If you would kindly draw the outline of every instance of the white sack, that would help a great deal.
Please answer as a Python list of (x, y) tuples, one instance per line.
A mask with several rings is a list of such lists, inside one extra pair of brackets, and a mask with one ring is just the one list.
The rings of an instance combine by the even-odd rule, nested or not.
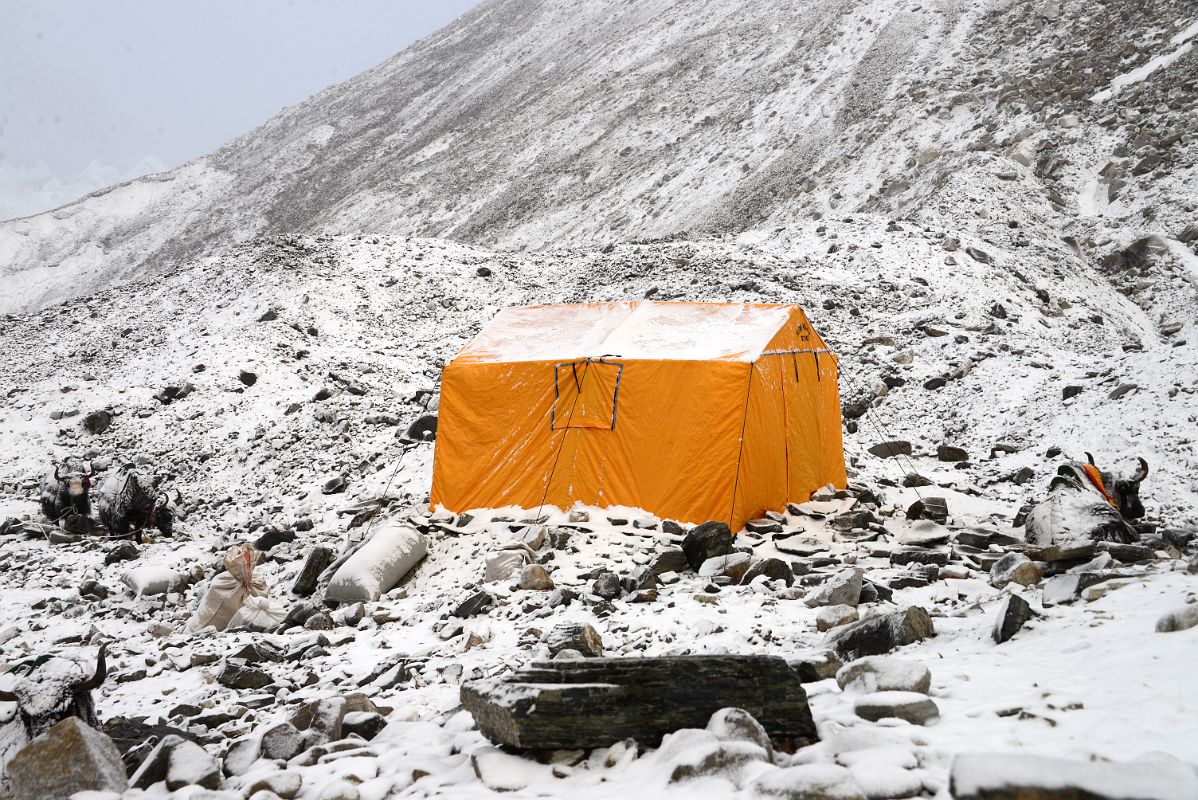
[(146, 565), (133, 568), (124, 573), (121, 580), (138, 596), (150, 596), (166, 594), (182, 583), (182, 576), (175, 570), (161, 566)]
[(273, 630), (281, 624), (286, 615), (285, 609), (267, 597), (255, 596), (248, 596), (228, 624), (228, 629), (238, 629), (245, 628), (261, 631)]
[(189, 620), (186, 628), (188, 632), (194, 633), (210, 626), (224, 631), (233, 617), (242, 606), (247, 597), (258, 597), (266, 594), (267, 588), (265, 581), (254, 576), (252, 569), (262, 554), (247, 545), (228, 547), (224, 557), (225, 571), (212, 579), (196, 612)]
[(524, 566), (534, 561), (534, 555), (532, 549), (528, 545), (521, 543), (516, 543), (488, 555), (485, 561), (485, 569), (484, 582), (505, 581), (519, 575)]
[(427, 553), (426, 539), (413, 527), (407, 523), (391, 522), (379, 530), (355, 552), (343, 562), (331, 579), (326, 591), (326, 598), (344, 602), (365, 602), (374, 601), (397, 584)]

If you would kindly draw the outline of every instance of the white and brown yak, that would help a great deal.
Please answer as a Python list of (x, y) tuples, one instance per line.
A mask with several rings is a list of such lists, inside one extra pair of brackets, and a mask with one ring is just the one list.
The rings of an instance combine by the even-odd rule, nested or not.
[(1145, 512), (1139, 493), (1140, 485), (1148, 473), (1148, 464), (1142, 457), (1135, 472), (1126, 477), (1102, 471), (1094, 463), (1093, 456), (1087, 453), (1088, 463), (1073, 462), (1061, 466), (1050, 484), (1048, 497), (1030, 509), (1026, 518), (1026, 541), (1039, 546), (1082, 540), (1133, 543), (1139, 539), (1139, 534), (1131, 523), (1143, 517)]

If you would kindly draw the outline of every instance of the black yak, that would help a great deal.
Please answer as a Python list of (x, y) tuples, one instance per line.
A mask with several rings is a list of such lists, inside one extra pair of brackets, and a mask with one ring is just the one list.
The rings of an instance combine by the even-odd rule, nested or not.
[(89, 516), (91, 511), (90, 495), (91, 477), (86, 470), (72, 471), (64, 474), (61, 467), (56, 465), (52, 472), (47, 472), (42, 479), (39, 498), (43, 515), (55, 523), (71, 515)]
[(126, 464), (107, 475), (96, 489), (96, 503), (101, 523), (115, 536), (124, 536), (150, 528), (157, 528), (163, 536), (171, 536), (173, 529), (173, 515), (165, 495), (156, 494), (148, 480), (137, 471), (132, 464)]

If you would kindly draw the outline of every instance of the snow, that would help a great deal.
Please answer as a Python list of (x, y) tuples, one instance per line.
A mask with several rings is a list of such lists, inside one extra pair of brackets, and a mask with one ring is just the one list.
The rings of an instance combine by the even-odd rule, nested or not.
[(973, 797), (984, 791), (999, 792), (1004, 787), (1032, 787), (1052, 790), (1070, 788), (1099, 797), (1150, 797), (1156, 800), (1186, 800), (1198, 795), (1198, 776), (1191, 768), (1175, 761), (1147, 756), (1128, 764), (1081, 764), (1030, 755), (984, 755), (964, 754), (958, 757), (953, 767), (954, 788), (958, 796)]
[(1193, 39), (1198, 36), (1198, 20), (1194, 20), (1191, 24), (1172, 37), (1169, 44), (1176, 49), (1154, 57), (1139, 67), (1116, 77), (1110, 82), (1110, 87), (1093, 95), (1090, 100), (1095, 103), (1106, 102), (1121, 92), (1126, 86), (1143, 81), (1155, 71), (1169, 66), (1187, 55), (1193, 48)]
[(642, 302), (502, 309), (456, 357), (463, 362), (509, 362), (611, 357), (618, 359), (725, 360), (754, 361), (789, 319), (789, 309), (779, 306)]

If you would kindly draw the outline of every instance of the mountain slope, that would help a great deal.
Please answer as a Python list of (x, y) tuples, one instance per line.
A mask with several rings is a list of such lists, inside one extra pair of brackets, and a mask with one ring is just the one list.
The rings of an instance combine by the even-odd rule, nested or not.
[[(453, 24), (370, 71), (322, 93), (213, 153), (174, 171), (116, 187), (46, 215), (0, 224), (0, 265), (7, 288), (0, 310), (34, 307), (177, 266), (186, 260), (264, 233), (360, 231), (443, 237), (504, 248), (582, 247), (649, 238), (716, 234), (860, 209), (917, 216), (963, 168), (1034, 175), (1053, 204), (1046, 216), (1084, 244), (1091, 232), (1085, 217), (1103, 216), (1099, 226), (1144, 226), (1175, 236), (1184, 225), (1195, 173), (1193, 9), (1180, 2), (1141, 3), (1116, 15), (1081, 1), (971, 5), (816, 0), (550, 3), (531, 0), (488, 0)], [(1138, 82), (1128, 82), (1165, 56), (1175, 56)], [(1122, 194), (1115, 209), (1106, 195), (1114, 181)], [(1156, 213), (1142, 214), (1150, 196)]]

